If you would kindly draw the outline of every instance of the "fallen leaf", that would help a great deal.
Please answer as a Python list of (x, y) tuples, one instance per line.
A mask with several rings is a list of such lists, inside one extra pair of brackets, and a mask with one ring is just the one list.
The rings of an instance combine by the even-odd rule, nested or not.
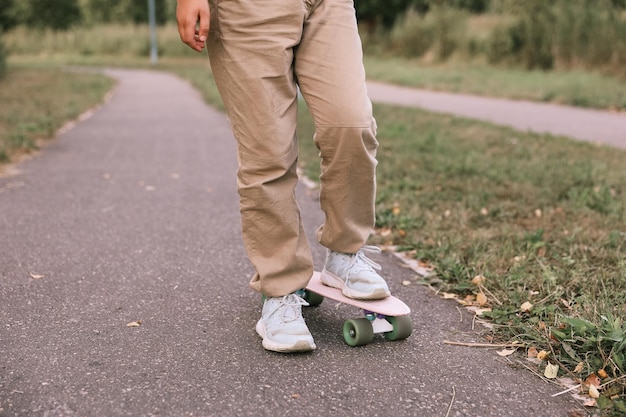
[(457, 295), (452, 293), (442, 292), (442, 297), (445, 299), (455, 299), (459, 297)]
[(597, 373), (598, 376), (603, 379), (606, 379), (608, 376), (607, 372), (603, 369), (600, 369)]
[(545, 377), (550, 379), (554, 379), (556, 378), (558, 374), (559, 366), (557, 365), (548, 363), (545, 368), (544, 375)]
[(538, 359), (543, 360), (548, 356), (548, 352), (544, 350), (540, 350), (542, 351), (538, 352), (537, 357)]
[(402, 285), (407, 286), (411, 285), (411, 281), (407, 280), (403, 280), (402, 283)]
[(422, 268), (430, 269), (434, 269), (434, 268), (430, 263), (423, 261), (418, 260), (418, 266)]
[(137, 327), (141, 326), (141, 320), (137, 320), (132, 322), (131, 322), (126, 325), (128, 327)]
[(528, 312), (533, 308), (533, 304), (528, 301), (525, 301), (520, 307), (520, 311), (523, 312)]
[(484, 216), (488, 215), (489, 213), (488, 209), (483, 207), (483, 208), (480, 209), (480, 214)]
[(505, 349), (495, 352), (500, 356), (505, 357), (515, 353), (516, 349), (514, 348), (512, 349)]
[(30, 272), (30, 276), (34, 279), (41, 279), (45, 277), (45, 275), (34, 273), (36, 272)]
[(591, 373), (585, 380), (584, 383), (585, 385), (599, 387), (601, 384), (601, 382), (597, 375), (595, 373)]
[(479, 306), (485, 306), (488, 302), (488, 300), (484, 293), (480, 292), (476, 297), (477, 303), (478, 301)]
[(579, 362), (575, 368), (574, 371), (574, 373), (579, 373), (583, 371), (585, 367), (585, 366), (584, 362)]
[(480, 285), (487, 279), (482, 275), (478, 275), (474, 277), (471, 282), (475, 285)]
[(588, 392), (590, 397), (594, 398), (598, 398), (601, 396), (597, 387), (593, 385), (591, 385), (589, 386), (589, 390)]
[(539, 352), (538, 351), (536, 347), (532, 346), (528, 349), (527, 356), (530, 358), (535, 358), (537, 357)]

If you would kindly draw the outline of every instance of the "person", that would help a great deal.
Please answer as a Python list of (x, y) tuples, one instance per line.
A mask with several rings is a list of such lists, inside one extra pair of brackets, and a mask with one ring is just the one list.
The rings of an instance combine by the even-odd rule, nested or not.
[(297, 180), (298, 146), (296, 136), (298, 88), (307, 104), (315, 124), (314, 142), (321, 157), (320, 205), (326, 219), (317, 231), (317, 239), (328, 251), (321, 277), (323, 284), (341, 289), (345, 296), (358, 299), (380, 299), (391, 295), (387, 283), (379, 274), (380, 266), (366, 256), (379, 248), (365, 245), (374, 227), (377, 153), (376, 125), (366, 87), (362, 51), (353, 0), (177, 0), (176, 16), (181, 40), (197, 52), (207, 48), (213, 75), (224, 104), (237, 144), (238, 168), (237, 181), (244, 246), (255, 272), (249, 285), (266, 298), (256, 328), (265, 349), (278, 352), (301, 352), (314, 350), (316, 346), (302, 315), (302, 306), (307, 305), (297, 292), (307, 285), (313, 273), (313, 262), (295, 195)]

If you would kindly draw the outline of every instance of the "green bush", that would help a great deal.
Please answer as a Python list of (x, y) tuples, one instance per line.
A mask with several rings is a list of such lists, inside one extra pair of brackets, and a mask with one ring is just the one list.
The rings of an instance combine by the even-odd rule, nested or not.
[(443, 61), (449, 58), (459, 47), (463, 42), (465, 32), (467, 13), (453, 8), (444, 7), (433, 10), (433, 16), (435, 23), (434, 27), (435, 35), (435, 52), (438, 60)]
[(519, 47), (518, 40), (513, 37), (511, 33), (511, 29), (503, 25), (501, 25), (494, 29), (487, 43), (486, 52), (488, 62), (492, 64), (497, 64), (508, 61), (514, 56), (515, 52)]
[(421, 57), (431, 52), (436, 60), (443, 61), (449, 58), (459, 47), (463, 42), (467, 13), (450, 7), (434, 7), (428, 14), (423, 15), (413, 10), (408, 11), (400, 21), (395, 25), (390, 38), (391, 45), (390, 50), (396, 54), (407, 57)]
[[(5, 35), (6, 46), (9, 52), (16, 55), (25, 54), (37, 55), (42, 54), (72, 54), (86, 56), (149, 56), (150, 46), (149, 27), (145, 25), (135, 25), (131, 24), (119, 25), (110, 24), (93, 27), (77, 27), (67, 31), (56, 31), (48, 30), (35, 33), (22, 26), (15, 29)], [(189, 48), (181, 42), (176, 26), (171, 23), (157, 28), (159, 55), (176, 56), (195, 56), (198, 54)]]
[(501, 25), (494, 30), (488, 41), (487, 58), (490, 63), (511, 62), (522, 64), (528, 69), (551, 69), (554, 65), (554, 57), (552, 48), (553, 40), (552, 28), (554, 24), (554, 18), (550, 4), (540, 0), (529, 0), (518, 4), (515, 11), (518, 17), (516, 21), (511, 24)]
[(566, 66), (573, 65), (591, 68), (599, 66), (611, 66), (619, 50), (623, 50), (626, 40), (625, 34), (623, 30), (624, 22), (618, 10), (607, 0), (597, 0), (593, 3), (585, 0), (571, 0), (566, 7), (560, 7), (557, 19), (554, 48), (559, 60)]
[[(424, 0), (429, 7), (425, 10), (410, 9), (398, 20), (389, 32), (369, 32), (365, 42), (368, 49), (411, 58), (420, 58), (430, 61), (445, 61), (454, 56), (461, 59), (542, 70), (558, 69), (573, 70), (581, 69), (601, 72), (608, 75), (626, 78), (626, 15), (621, 0), (556, 0), (549, 2), (542, 0), (492, 0), (488, 2), (473, 2), (469, 0), (441, 0), (437, 2)], [(475, 14), (487, 6), (486, 12)]]
[(430, 49), (434, 41), (434, 31), (432, 25), (426, 24), (425, 18), (414, 10), (409, 10), (394, 27), (390, 36), (390, 49), (392, 53), (407, 57), (421, 57)]
[(501, 3), (499, 10), (517, 16), (513, 23), (503, 23), (492, 32), (487, 42), (487, 60), (492, 63), (513, 62), (521, 64), (530, 69), (573, 68), (582, 68), (602, 71), (616, 75), (624, 76), (624, 64), (626, 60), (626, 23), (623, 11), (610, 0), (557, 0), (553, 2), (546, 2), (542, 0), (530, 0), (513, 4)]

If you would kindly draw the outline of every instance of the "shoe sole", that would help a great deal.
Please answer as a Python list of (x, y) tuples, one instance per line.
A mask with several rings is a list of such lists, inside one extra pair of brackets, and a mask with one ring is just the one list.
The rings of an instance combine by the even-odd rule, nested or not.
[(316, 349), (315, 343), (310, 343), (305, 340), (300, 340), (292, 344), (284, 344), (273, 341), (265, 337), (265, 327), (262, 320), (258, 320), (256, 327), (256, 331), (258, 335), (262, 338), (262, 346), (267, 350), (282, 353), (287, 353), (308, 352)]
[(391, 295), (389, 291), (383, 288), (379, 288), (370, 293), (365, 293), (357, 291), (346, 286), (344, 280), (325, 269), (323, 269), (320, 275), (321, 281), (324, 285), (341, 290), (343, 295), (349, 298), (360, 300), (378, 300), (386, 298)]

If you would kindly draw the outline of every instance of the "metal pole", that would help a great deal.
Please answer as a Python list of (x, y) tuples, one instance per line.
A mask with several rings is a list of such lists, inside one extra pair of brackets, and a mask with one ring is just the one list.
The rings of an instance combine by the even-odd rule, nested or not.
[(151, 46), (150, 55), (151, 59), (151, 63), (154, 64), (158, 63), (157, 49), (156, 28), (156, 21), (155, 0), (148, 0), (149, 23), (150, 27)]

